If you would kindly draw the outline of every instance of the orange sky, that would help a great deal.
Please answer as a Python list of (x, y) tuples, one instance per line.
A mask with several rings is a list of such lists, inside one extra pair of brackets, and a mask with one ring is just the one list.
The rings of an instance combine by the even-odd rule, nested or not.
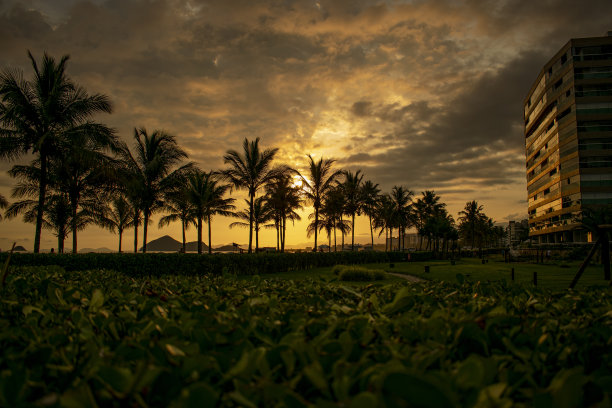
[[(297, 1), (98, 0), (94, 1), (0, 0), (0, 68), (21, 68), (30, 76), (26, 49), (39, 58), (45, 50), (55, 57), (71, 54), (67, 74), (92, 93), (107, 93), (114, 105), (114, 113), (97, 119), (115, 128), (119, 136), (129, 141), (135, 126), (165, 130), (176, 135), (180, 143), (203, 170), (223, 168), (222, 155), (227, 149), (240, 149), (242, 139), (260, 137), (263, 147), (280, 147), (278, 161), (303, 169), (307, 154), (335, 158), (339, 168), (361, 170), (387, 193), (395, 185), (402, 185), (418, 193), (428, 188), (438, 192), (454, 217), (467, 201), (477, 199), (489, 216), (499, 222), (526, 217), (522, 101), (542, 65), (570, 38), (603, 35), (610, 27), (612, 4), (609, 0), (582, 2), (563, 0), (536, 2), (531, 0)], [(34, 226), (15, 220), (0, 223), (0, 249), (15, 241), (32, 249)], [(248, 243), (247, 230), (228, 230), (231, 219), (213, 219), (213, 246), (233, 242)], [(92, 226), (79, 234), (79, 247), (116, 247), (117, 237)], [(9, 198), (13, 182), (5, 172), (15, 163), (0, 162), (0, 193)], [(304, 221), (288, 231), (288, 246), (307, 243)], [(180, 240), (179, 225), (159, 230), (153, 225), (148, 236), (152, 239), (168, 234)], [(364, 216), (356, 223), (357, 242), (368, 242), (370, 233)], [(42, 248), (56, 247), (55, 237), (45, 231)], [(262, 245), (274, 245), (274, 231), (262, 232)], [(132, 234), (129, 230), (124, 238), (124, 249), (131, 248)], [(195, 240), (195, 229), (189, 230), (187, 240)]]

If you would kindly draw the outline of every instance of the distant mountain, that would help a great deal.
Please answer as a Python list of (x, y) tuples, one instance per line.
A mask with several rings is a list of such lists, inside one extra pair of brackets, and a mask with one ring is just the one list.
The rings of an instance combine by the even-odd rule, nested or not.
[[(186, 251), (189, 252), (197, 252), (198, 247), (197, 242), (197, 241), (186, 242)], [(208, 251), (208, 246), (204, 243), (202, 241), (202, 251)]]
[(81, 248), (83, 249), (79, 250), (79, 253), (109, 253), (116, 252), (106, 247), (102, 247), (100, 248)]
[[(182, 247), (182, 243), (178, 241), (167, 235), (151, 241), (147, 243), (147, 251), (152, 251), (152, 252), (156, 251), (165, 252), (175, 252), (179, 251)], [(139, 250), (140, 253), (142, 251), (142, 247)]]
[(229, 245), (225, 245), (215, 248), (213, 248), (213, 251), (230, 252), (230, 251), (233, 252), (234, 251), (239, 252), (239, 250), (231, 244), (227, 244)]
[(13, 251), (16, 252), (28, 252), (23, 246), (19, 245), (18, 245), (14, 247)]

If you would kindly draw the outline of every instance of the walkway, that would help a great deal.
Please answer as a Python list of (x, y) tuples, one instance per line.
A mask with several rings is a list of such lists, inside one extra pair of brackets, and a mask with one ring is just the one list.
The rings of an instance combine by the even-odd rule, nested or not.
[(389, 274), (397, 277), (402, 278), (410, 282), (417, 283), (426, 281), (425, 280), (420, 278), (413, 275), (404, 274), (394, 273), (388, 272)]

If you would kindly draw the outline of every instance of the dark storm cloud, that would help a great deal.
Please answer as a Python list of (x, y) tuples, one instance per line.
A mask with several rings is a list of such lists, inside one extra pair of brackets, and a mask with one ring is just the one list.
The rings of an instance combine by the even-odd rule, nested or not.
[[(280, 1), (119, 0), (79, 1), (5, 0), (0, 3), (0, 66), (21, 67), (30, 73), (25, 50), (30, 49), (38, 58), (45, 50), (56, 56), (71, 54), (68, 73), (91, 92), (107, 93), (115, 104), (114, 114), (99, 118), (117, 129), (122, 138), (130, 139), (134, 125), (164, 129), (175, 134), (194, 160), (206, 169), (221, 168), (224, 150), (238, 148), (243, 137), (261, 137), (264, 147), (280, 146), (279, 157), (300, 167), (307, 153), (337, 158), (340, 166), (363, 169), (368, 177), (387, 189), (400, 183), (419, 191), (433, 187), (450, 195), (494, 194), (496, 184), (513, 190), (517, 197), (524, 193), (522, 117), (522, 101), (543, 64), (571, 37), (603, 35), (610, 28), (610, 0), (577, 1), (489, 0), (439, 0), (396, 2), (362, 0)], [(515, 198), (505, 205), (520, 208)]]

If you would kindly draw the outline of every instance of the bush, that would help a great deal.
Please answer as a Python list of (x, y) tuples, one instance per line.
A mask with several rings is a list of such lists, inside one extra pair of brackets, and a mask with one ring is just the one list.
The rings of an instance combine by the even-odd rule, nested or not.
[[(239, 275), (250, 275), (268, 273), (278, 273), (344, 264), (384, 263), (406, 261), (406, 254), (401, 252), (388, 252), (361, 251), (357, 252), (341, 252), (319, 253), (308, 252), (296, 253), (223, 254), (211, 254), (149, 253), (145, 254), (125, 253), (51, 254), (16, 253), (12, 255), (11, 266), (34, 266), (57, 265), (68, 271), (79, 271), (95, 269), (116, 270), (134, 277), (143, 276), (186, 275), (220, 275), (224, 272)], [(422, 260), (432, 253), (411, 253), (411, 260)], [(0, 264), (4, 262), (8, 254), (0, 252)]]
[(360, 281), (358, 282), (381, 280), (385, 279), (386, 275), (383, 271), (368, 269), (363, 267), (355, 266), (346, 266), (336, 265), (333, 270), (335, 274), (338, 269), (339, 280), (344, 281)]

